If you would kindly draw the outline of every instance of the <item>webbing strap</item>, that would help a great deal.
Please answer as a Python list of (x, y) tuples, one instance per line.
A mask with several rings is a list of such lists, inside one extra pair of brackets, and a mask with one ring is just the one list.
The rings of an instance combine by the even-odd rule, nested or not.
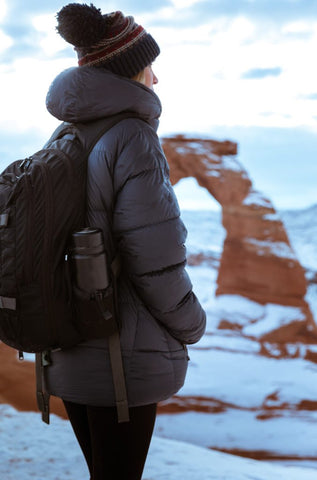
[[(129, 421), (129, 411), (125, 379), (120, 339), (119, 330), (117, 329), (108, 339), (109, 351), (114, 387), (117, 410), (118, 422), (121, 423)], [(111, 264), (111, 268), (114, 291), (114, 307), (116, 318), (118, 318), (117, 307), (117, 279), (119, 276), (121, 269), (120, 255), (116, 254)]]
[(36, 392), (37, 404), (39, 409), (42, 414), (42, 418), (43, 422), (49, 424), (49, 417), (50, 413), (49, 408), (49, 403), (50, 395), (45, 391), (44, 384), (44, 373), (43, 356), (43, 352), (39, 353), (36, 353), (35, 357), (36, 379)]
[(114, 387), (117, 411), (118, 418), (118, 422), (120, 423), (129, 421), (129, 412), (126, 388), (124, 372), (121, 349), (119, 333), (117, 330), (115, 333), (110, 336), (108, 340), (109, 348), (110, 360), (111, 364)]
[(16, 310), (16, 298), (0, 296), (0, 308), (5, 309)]

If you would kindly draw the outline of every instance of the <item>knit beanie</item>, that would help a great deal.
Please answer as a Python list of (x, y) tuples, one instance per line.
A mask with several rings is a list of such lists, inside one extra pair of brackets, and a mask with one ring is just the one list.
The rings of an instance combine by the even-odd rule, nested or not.
[(151, 35), (147, 33), (143, 27), (135, 23), (133, 16), (124, 16), (122, 12), (118, 11), (103, 15), (93, 4), (86, 4), (70, 3), (62, 8), (57, 14), (58, 24), (56, 28), (58, 32), (66, 41), (74, 46), (77, 53), (79, 66), (92, 66), (105, 68), (116, 74), (130, 78), (136, 75), (153, 62), (160, 52), (159, 47)]

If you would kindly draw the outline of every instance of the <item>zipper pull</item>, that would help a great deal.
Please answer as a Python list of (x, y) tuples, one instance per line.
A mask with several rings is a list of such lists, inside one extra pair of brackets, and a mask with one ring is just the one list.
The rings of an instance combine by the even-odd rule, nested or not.
[(24, 360), (24, 356), (23, 351), (19, 350), (18, 355), (19, 361), (23, 361)]

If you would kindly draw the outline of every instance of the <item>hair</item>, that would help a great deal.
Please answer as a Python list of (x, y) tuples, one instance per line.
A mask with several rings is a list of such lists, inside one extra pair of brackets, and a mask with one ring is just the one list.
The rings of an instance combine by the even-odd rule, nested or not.
[(145, 83), (145, 69), (144, 69), (141, 71), (136, 75), (132, 77), (132, 81), (133, 80), (143, 84)]

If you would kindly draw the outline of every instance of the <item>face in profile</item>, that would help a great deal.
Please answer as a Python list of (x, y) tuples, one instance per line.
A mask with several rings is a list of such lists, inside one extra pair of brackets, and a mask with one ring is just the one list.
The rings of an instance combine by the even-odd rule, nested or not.
[(152, 69), (152, 65), (148, 65), (144, 70), (144, 84), (149, 88), (153, 90), (154, 85), (158, 83), (158, 80)]

